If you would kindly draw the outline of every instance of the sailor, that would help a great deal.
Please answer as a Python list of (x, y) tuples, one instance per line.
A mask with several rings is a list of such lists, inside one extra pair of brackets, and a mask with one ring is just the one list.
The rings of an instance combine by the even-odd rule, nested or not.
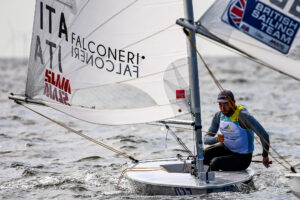
[[(210, 128), (204, 138), (204, 143), (210, 145), (218, 143), (217, 145), (208, 148), (204, 150), (204, 164), (209, 165), (211, 170), (216, 171), (221, 170), (225, 171), (244, 170), (250, 165), (254, 148), (254, 132), (258, 135), (263, 147), (262, 162), (267, 169), (273, 162), (269, 160), (268, 153), (270, 143), (268, 134), (258, 121), (251, 115), (249, 113), (246, 108), (235, 104), (234, 94), (229, 90), (224, 90), (219, 93), (217, 100), (220, 111), (216, 113), (212, 120)], [(220, 128), (220, 134), (216, 134)]]

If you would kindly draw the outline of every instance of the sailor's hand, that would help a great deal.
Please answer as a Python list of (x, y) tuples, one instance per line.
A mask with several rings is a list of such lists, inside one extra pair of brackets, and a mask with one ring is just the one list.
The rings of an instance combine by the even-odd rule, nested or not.
[(272, 163), (271, 159), (270, 161), (268, 156), (267, 155), (265, 158), (264, 156), (262, 162), (266, 168), (270, 167), (270, 166)]
[(218, 134), (217, 137), (218, 138), (218, 142), (223, 143), (224, 141), (224, 135), (222, 134)]

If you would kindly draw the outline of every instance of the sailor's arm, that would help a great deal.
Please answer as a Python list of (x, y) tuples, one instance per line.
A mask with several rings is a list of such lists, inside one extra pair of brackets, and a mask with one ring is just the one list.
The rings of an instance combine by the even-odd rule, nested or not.
[(213, 118), (212, 121), (210, 128), (209, 127), (208, 132), (204, 137), (204, 144), (210, 145), (214, 144), (218, 142), (218, 138), (216, 137), (215, 137), (217, 132), (219, 128), (220, 120), (220, 112), (217, 112)]
[(241, 126), (245, 128), (247, 128), (247, 127), (251, 129), (259, 136), (261, 143), (263, 147), (263, 154), (262, 152), (263, 159), (263, 163), (267, 168), (273, 162), (269, 161), (268, 155), (270, 142), (268, 133), (265, 130), (261, 124), (248, 112), (246, 110), (242, 110), (239, 115), (240, 121), (242, 122)]

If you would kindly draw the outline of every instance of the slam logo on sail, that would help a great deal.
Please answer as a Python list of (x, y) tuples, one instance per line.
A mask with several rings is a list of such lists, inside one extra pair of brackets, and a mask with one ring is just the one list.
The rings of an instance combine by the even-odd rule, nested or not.
[(276, 50), (284, 54), (288, 53), (291, 46), (298, 31), (299, 27), (299, 22), (291, 17), (275, 9), (269, 5), (260, 1), (248, 0), (231, 0), (228, 6), (222, 16), (222, 21), (241, 31), (250, 36)]
[(45, 74), (45, 80), (44, 95), (53, 100), (61, 103), (66, 105), (70, 105), (68, 101), (69, 101), (69, 96), (68, 98), (69, 93), (71, 96), (71, 90), (70, 81), (64, 77), (61, 76), (61, 75), (46, 69)]

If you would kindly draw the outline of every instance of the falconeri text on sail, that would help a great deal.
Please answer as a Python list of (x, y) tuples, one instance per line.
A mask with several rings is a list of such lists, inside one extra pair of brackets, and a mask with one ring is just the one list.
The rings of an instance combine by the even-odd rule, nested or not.
[(139, 53), (135, 53), (131, 51), (127, 51), (123, 49), (119, 49), (104, 45), (95, 41), (91, 40), (86, 41), (85, 37), (82, 37), (73, 32), (72, 33), (72, 45), (71, 56), (75, 59), (77, 59), (83, 63), (88, 64), (92, 67), (96, 67), (98, 69), (117, 74), (137, 78), (139, 77), (139, 68), (140, 60), (146, 57), (140, 55)]

